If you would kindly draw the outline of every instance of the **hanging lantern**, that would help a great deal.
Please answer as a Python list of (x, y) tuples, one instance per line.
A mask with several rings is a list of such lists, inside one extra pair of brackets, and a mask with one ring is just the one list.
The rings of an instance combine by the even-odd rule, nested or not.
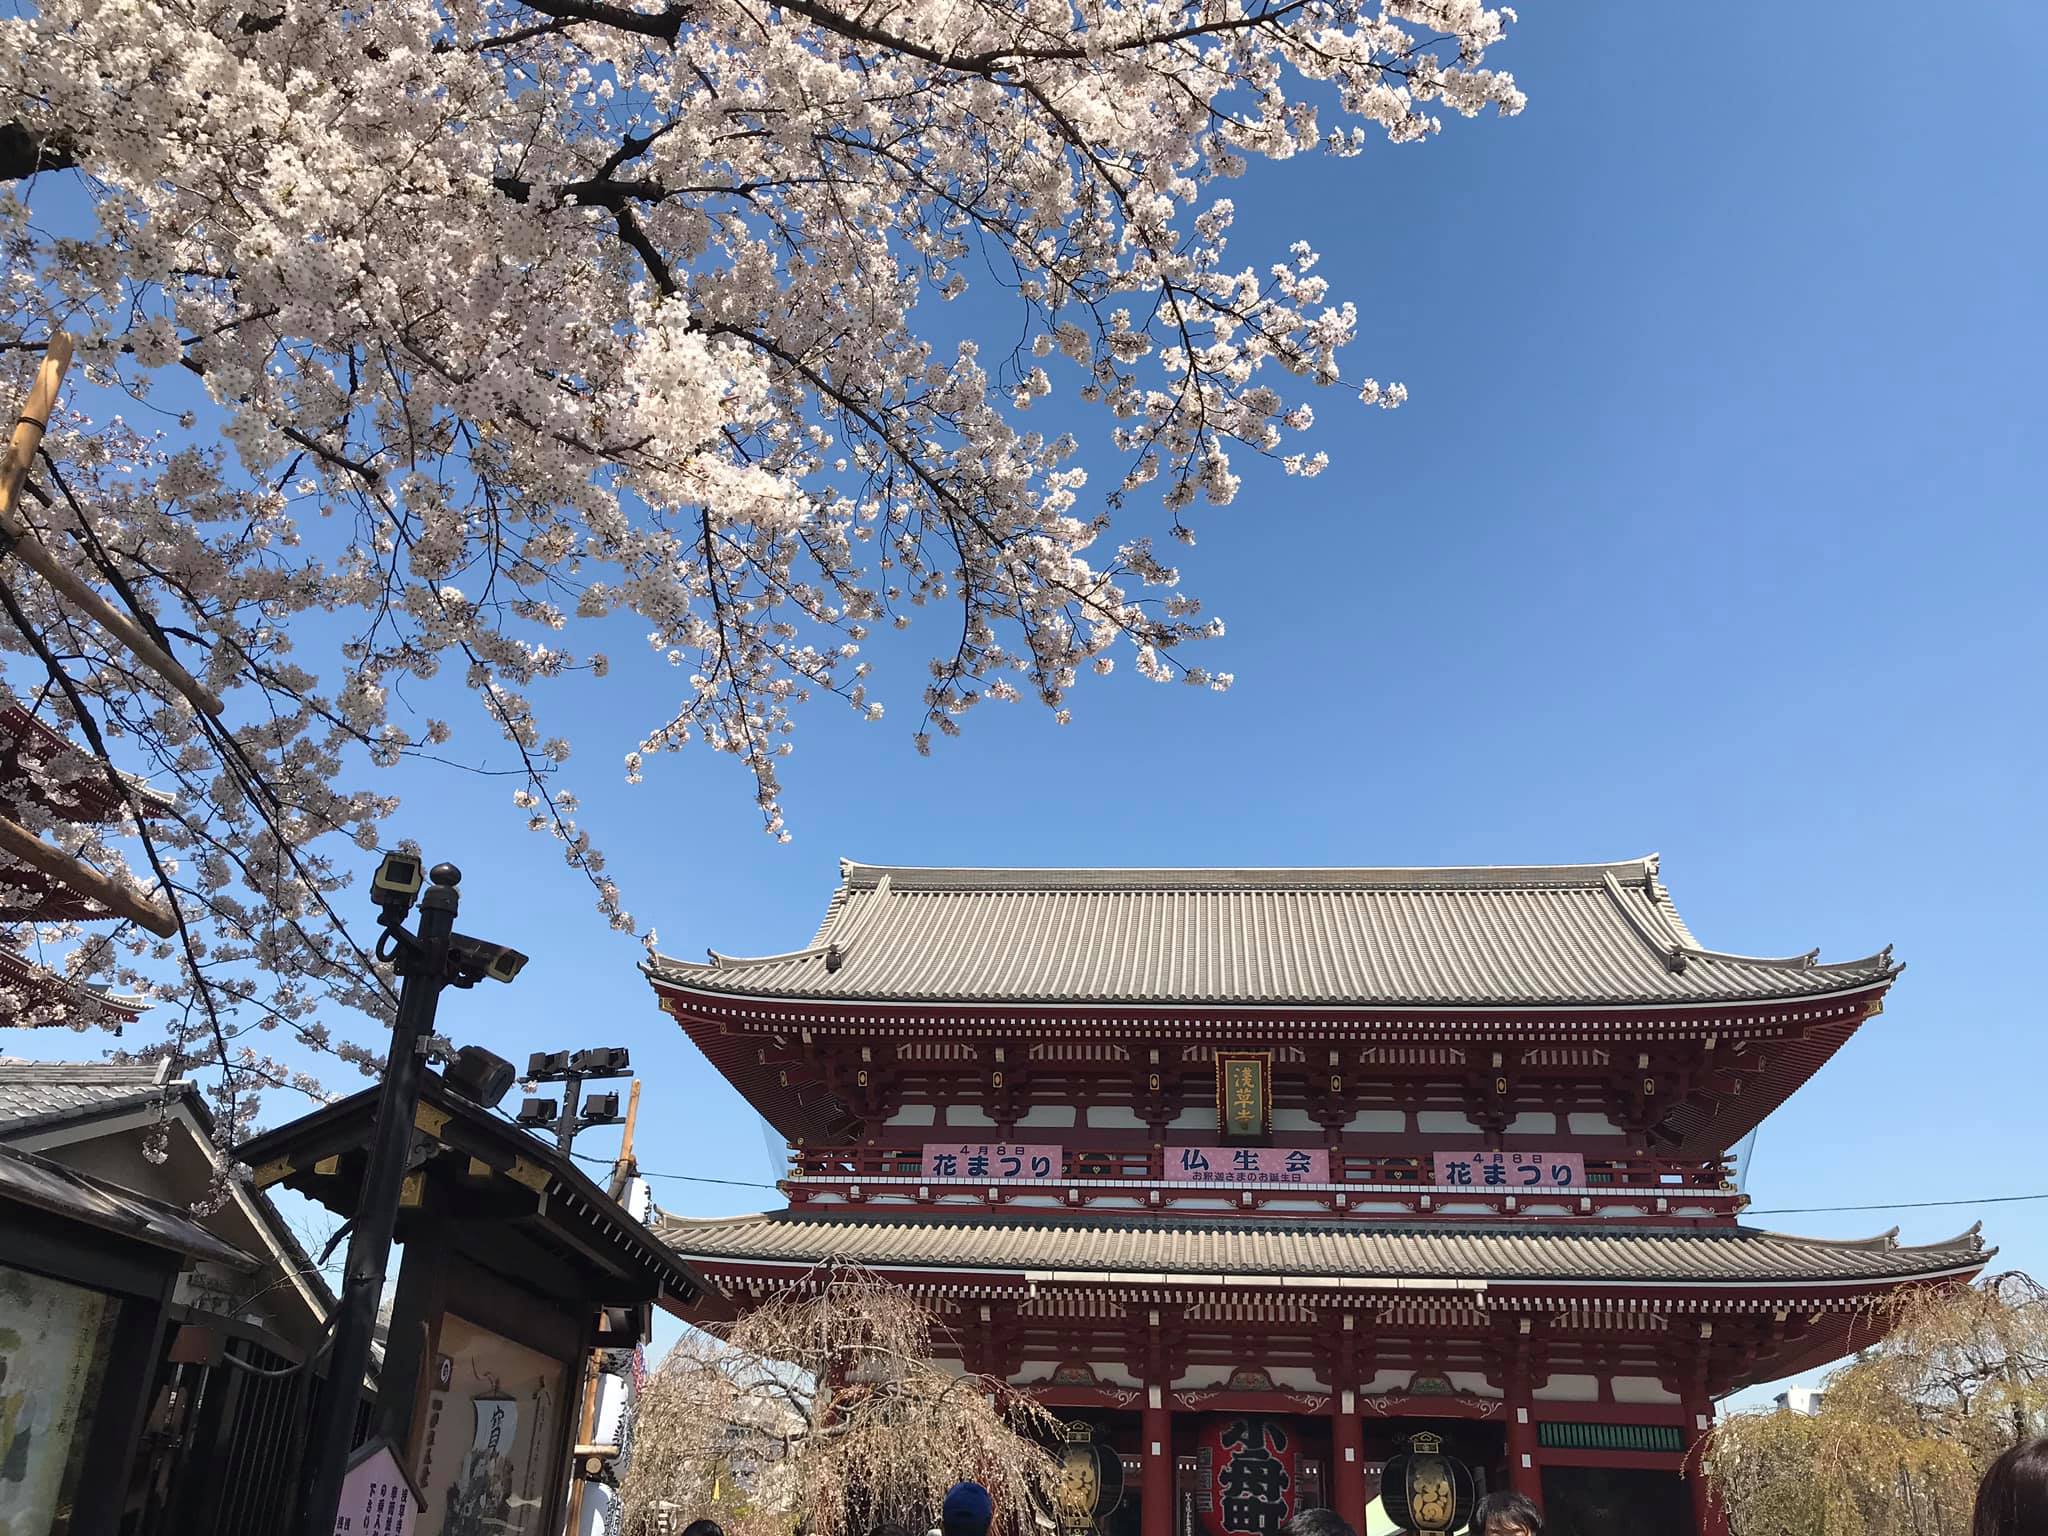
[(1095, 1443), (1093, 1427), (1078, 1421), (1064, 1424), (1060, 1474), (1054, 1493), (1054, 1513), (1058, 1529), (1064, 1533), (1094, 1533), (1099, 1521), (1119, 1507), (1124, 1492), (1124, 1469), (1120, 1453)]
[(1465, 1528), (1475, 1503), (1474, 1481), (1466, 1465), (1442, 1452), (1442, 1437), (1425, 1432), (1412, 1435), (1408, 1450), (1389, 1459), (1384, 1469), (1380, 1498), (1388, 1515), (1406, 1530), (1425, 1536), (1436, 1536)]
[(1252, 1415), (1221, 1415), (1208, 1419), (1198, 1441), (1197, 1464), (1209, 1498), (1203, 1521), (1204, 1536), (1275, 1536), (1300, 1506), (1298, 1443), (1289, 1420)]

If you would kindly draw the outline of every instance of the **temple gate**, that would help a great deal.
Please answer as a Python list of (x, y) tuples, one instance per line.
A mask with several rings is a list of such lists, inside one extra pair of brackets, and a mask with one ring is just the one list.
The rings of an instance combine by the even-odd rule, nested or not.
[(1090, 1423), (1126, 1458), (1128, 1495), (1109, 1536), (1267, 1536), (1284, 1510), (1325, 1503), (1369, 1533), (1379, 1468), (1417, 1432), (1436, 1434), (1484, 1485), (1526, 1491), (1567, 1534), (1722, 1528), (1692, 1452), (1725, 1393), (1827, 1364), (1872, 1341), (1869, 1304), (1900, 1286), (1972, 1278), (1988, 1258), (1975, 1232), (1922, 1247), (1793, 1238), (1744, 1226), (1728, 1153), (1878, 1011), (1899, 968), (1888, 950), (1853, 962), (1738, 956), (1700, 947), (1675, 911), (1652, 858), (1618, 864), (1478, 869), (1032, 870), (883, 868), (848, 863), (814, 942), (786, 955), (649, 963), (659, 1003), (789, 1142), (788, 1209), (724, 1221), (666, 1220), (662, 1236), (738, 1310), (758, 1295), (811, 1285), (822, 1262), (858, 1263), (919, 1295), (960, 1345), (960, 1362)]

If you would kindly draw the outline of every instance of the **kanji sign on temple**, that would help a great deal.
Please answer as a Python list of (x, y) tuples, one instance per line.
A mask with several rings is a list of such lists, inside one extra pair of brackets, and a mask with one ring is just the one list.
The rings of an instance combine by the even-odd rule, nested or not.
[(1134, 1474), (1118, 1523), (1141, 1536), (1267, 1536), (1293, 1508), (1325, 1502), (1364, 1531), (1386, 1460), (1431, 1433), (1486, 1486), (1523, 1489), (1578, 1533), (1718, 1530), (1692, 1450), (1722, 1394), (1832, 1362), (1875, 1337), (1871, 1305), (1902, 1286), (1971, 1278), (1988, 1258), (1975, 1232), (1927, 1246), (1800, 1239), (1745, 1226), (1727, 1154), (1877, 1013), (1899, 968), (1888, 952), (1837, 964), (1703, 949), (1679, 918), (1652, 859), (1584, 866), (1406, 870), (1023, 870), (845, 867), (815, 941), (789, 954), (648, 965), (661, 1005), (790, 1143), (789, 1210), (725, 1220), (666, 1220), (663, 1237), (736, 1308), (817, 1281), (821, 1264), (855, 1263), (904, 1285), (932, 1306), (969, 1367), (1026, 1389), (1119, 1448)]

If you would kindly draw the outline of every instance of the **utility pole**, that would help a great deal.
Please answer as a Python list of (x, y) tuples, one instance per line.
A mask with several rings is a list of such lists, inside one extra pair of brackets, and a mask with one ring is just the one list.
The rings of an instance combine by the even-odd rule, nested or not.
[[(526, 961), (518, 952), (454, 933), (461, 870), (446, 862), (433, 867), (428, 888), (421, 894), (420, 859), (406, 854), (387, 855), (372, 880), (371, 895), (381, 908), (377, 957), (395, 963), (401, 990), (335, 1318), (332, 1352), (309, 1435), (300, 1530), (303, 1536), (332, 1536), (409, 1159), (429, 1042), (442, 989), (468, 986), (485, 977), (509, 982)], [(420, 911), (416, 935), (402, 925), (417, 893)], [(410, 1390), (411, 1383), (386, 1383), (388, 1390)]]

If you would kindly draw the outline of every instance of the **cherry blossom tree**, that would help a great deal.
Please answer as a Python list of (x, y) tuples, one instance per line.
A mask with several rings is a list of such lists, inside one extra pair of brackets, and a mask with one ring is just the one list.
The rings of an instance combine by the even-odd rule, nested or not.
[[(163, 943), (125, 929), (83, 937), (69, 971), (149, 992), (181, 1058), (227, 1066), (222, 1125), (239, 1127), (262, 1084), (298, 1080), (260, 1037), (268, 1029), (372, 1065), (324, 1020), (389, 1009), (390, 985), (330, 903), (395, 809), (369, 768), (502, 736), (519, 752), (519, 813), (559, 839), (615, 928), (633, 925), (560, 773), (570, 749), (544, 721), (537, 684), (609, 665), (593, 638), (628, 617), (678, 679), (647, 711), (624, 772), (693, 742), (746, 763), (766, 830), (786, 836), (777, 773), (797, 704), (827, 694), (879, 718), (869, 636), (939, 610), (912, 735), (921, 751), (981, 701), (1033, 697), (1064, 721), (1075, 680), (1126, 655), (1144, 678), (1227, 688), (1192, 652), (1222, 629), (1179, 585), (1164, 539), (1191, 540), (1196, 507), (1230, 503), (1244, 452), (1313, 476), (1311, 390), (1389, 408), (1406, 392), (1339, 367), (1359, 323), (1302, 244), (1236, 255), (1224, 183), (1257, 161), (1427, 140), (1445, 116), (1520, 110), (1513, 78), (1486, 66), (1514, 13), (1465, 0), (383, 0), (347, 7), (308, 0), (25, 0), (0, 26), (0, 342), (21, 383), (54, 332), (75, 336), (82, 374), (31, 472), (24, 512), (40, 540), (159, 635), (228, 707), (209, 716), (18, 568), (0, 568), (6, 690), (79, 745), (51, 774), (133, 773), (177, 797), (172, 813), (37, 829), (173, 903), (179, 932)], [(393, 693), (447, 669), (475, 691), (474, 719), (419, 719)], [(1078, 433), (1092, 420), (1109, 482), (1089, 482)]]
[(734, 1536), (782, 1536), (793, 1529), (825, 1533), (870, 1531), (886, 1523), (917, 1532), (933, 1526), (948, 1488), (963, 1477), (981, 1481), (993, 1494), (999, 1531), (1015, 1536), (1034, 1530), (1055, 1496), (1059, 1423), (1044, 1407), (998, 1382), (942, 1362), (958, 1345), (904, 1289), (852, 1267), (819, 1272), (808, 1294), (772, 1296), (715, 1334), (687, 1332), (648, 1378), (632, 1409), (630, 1456), (622, 1485), (625, 1536), (653, 1536), (661, 1504), (715, 1520)]

